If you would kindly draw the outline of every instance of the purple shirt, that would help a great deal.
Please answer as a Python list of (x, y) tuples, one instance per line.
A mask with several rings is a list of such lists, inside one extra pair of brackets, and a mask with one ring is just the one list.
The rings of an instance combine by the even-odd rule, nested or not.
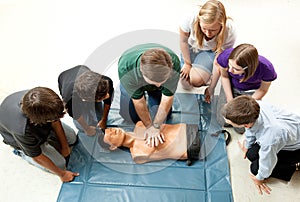
[[(254, 75), (244, 82), (240, 82), (240, 80), (245, 75), (236, 74), (232, 74), (232, 73), (228, 71), (230, 81), (233, 88), (244, 91), (251, 90), (255, 90), (259, 88), (261, 84), (262, 81), (269, 82), (274, 80), (278, 77), (271, 62), (264, 57), (263, 56), (259, 56), (259, 63), (255, 72)], [(225, 50), (218, 56), (217, 61), (220, 65), (220, 66), (224, 68), (228, 68), (228, 60), (230, 55), (233, 50), (233, 48), (229, 48)]]

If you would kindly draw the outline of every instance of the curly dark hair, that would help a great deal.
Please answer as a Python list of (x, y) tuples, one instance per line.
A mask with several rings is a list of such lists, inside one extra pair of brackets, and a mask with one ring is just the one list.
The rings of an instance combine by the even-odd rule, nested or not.
[(63, 103), (59, 96), (51, 89), (46, 87), (35, 87), (27, 92), (23, 97), (21, 103), (21, 108), (26, 117), (29, 118), (30, 122), (40, 125), (45, 124), (48, 122), (54, 121), (58, 120), (64, 116), (65, 112)]

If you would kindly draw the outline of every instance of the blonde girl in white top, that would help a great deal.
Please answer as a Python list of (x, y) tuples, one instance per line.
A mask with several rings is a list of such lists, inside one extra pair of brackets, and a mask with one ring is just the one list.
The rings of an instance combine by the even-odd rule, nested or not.
[[(217, 53), (218, 55), (221, 51), (234, 46), (236, 39), (236, 31), (232, 19), (226, 16), (224, 5), (220, 1), (214, 0), (208, 0), (205, 4), (192, 13), (185, 19), (183, 21), (180, 26), (180, 38), (181, 60), (182, 65), (181, 74), (181, 81), (183, 88), (188, 89), (192, 87), (200, 87), (206, 85), (210, 79), (212, 74), (214, 60)], [(216, 77), (218, 78), (219, 72), (216, 72)], [(213, 82), (217, 82), (217, 80)]]

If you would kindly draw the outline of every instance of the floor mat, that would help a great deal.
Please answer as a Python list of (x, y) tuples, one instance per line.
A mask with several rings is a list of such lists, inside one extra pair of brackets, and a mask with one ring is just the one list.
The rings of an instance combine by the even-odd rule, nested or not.
[[(223, 201), (221, 202), (233, 201), (229, 172), (229, 168), (224, 137), (224, 133), (217, 137), (210, 135), (222, 129), (217, 123), (215, 115), (216, 103), (206, 104), (203, 100), (203, 95), (185, 94), (178, 93), (175, 97), (172, 116), (169, 123), (187, 123), (198, 124), (201, 136), (201, 143), (200, 160), (193, 163), (192, 166), (187, 166), (185, 161), (166, 160), (141, 164), (135, 164), (132, 160), (130, 152), (127, 148), (118, 149), (118, 151), (111, 152), (104, 149), (98, 144), (98, 135), (93, 137), (89, 137), (82, 133), (78, 133), (79, 137), (79, 143), (73, 148), (68, 169), (80, 173), (80, 176), (76, 177), (74, 181), (69, 183), (63, 183), (58, 197), (57, 201), (62, 202), (74, 201), (86, 202), (101, 201), (108, 202), (155, 201), (184, 201), (188, 202), (199, 201)], [(122, 127), (126, 130), (133, 130), (133, 125), (122, 120), (118, 114), (118, 110), (117, 105), (113, 106), (109, 117), (110, 121), (109, 125)]]

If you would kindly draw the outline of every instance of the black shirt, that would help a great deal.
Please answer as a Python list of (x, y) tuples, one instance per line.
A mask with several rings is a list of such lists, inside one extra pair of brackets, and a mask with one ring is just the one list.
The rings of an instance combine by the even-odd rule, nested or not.
[[(59, 90), (63, 100), (65, 102), (65, 106), (67, 110), (69, 115), (73, 118), (77, 120), (83, 113), (85, 111), (86, 111), (92, 107), (95, 107), (95, 103), (87, 102), (82, 100), (74, 90), (74, 86), (76, 78), (82, 74), (87, 71), (92, 71), (87, 67), (82, 65), (78, 65), (78, 66), (72, 68), (65, 71), (60, 74), (58, 80)], [(103, 75), (103, 78), (107, 80), (109, 84), (109, 98), (103, 100), (103, 104), (111, 105), (114, 91), (113, 84), (112, 80), (108, 77)], [(73, 107), (76, 106), (76, 109)]]
[(0, 107), (0, 132), (3, 137), (5, 143), (10, 145), (17, 149), (21, 149), (27, 156), (32, 157), (36, 157), (42, 153), (40, 146), (46, 141), (52, 129), (51, 122), (43, 125), (35, 125), (30, 123), (29, 119), (25, 116), (21, 110), (20, 102), (27, 90), (24, 91), (14, 93), (5, 98)]

